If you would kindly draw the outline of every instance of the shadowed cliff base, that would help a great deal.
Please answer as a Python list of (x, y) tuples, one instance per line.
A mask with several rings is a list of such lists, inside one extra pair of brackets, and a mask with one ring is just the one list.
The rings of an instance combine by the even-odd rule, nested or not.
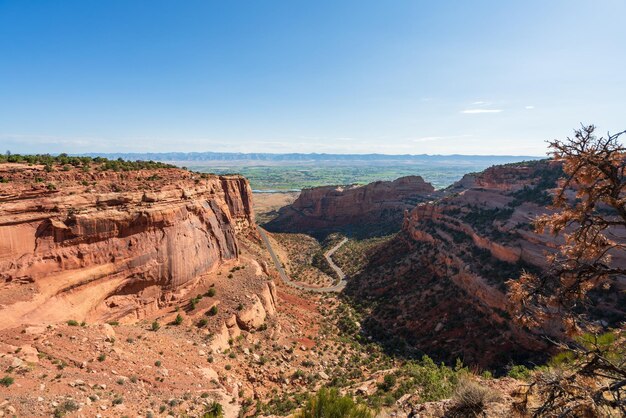
[(349, 279), (343, 295), (362, 315), (362, 332), (364, 337), (380, 343), (390, 355), (409, 358), (420, 358), (424, 353), (436, 360), (454, 364), (458, 358), (468, 366), (503, 373), (513, 364), (541, 364), (547, 359), (546, 344), (539, 339), (513, 327), (508, 321), (506, 311), (497, 312), (479, 303), (476, 298), (452, 280), (445, 266), (437, 263), (439, 249), (429, 244), (415, 244), (402, 232), (368, 253), (369, 263), (357, 274)]

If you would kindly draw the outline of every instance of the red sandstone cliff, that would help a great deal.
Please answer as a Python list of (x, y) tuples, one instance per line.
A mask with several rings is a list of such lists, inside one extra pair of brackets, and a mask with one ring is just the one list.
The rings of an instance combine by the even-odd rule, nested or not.
[(2, 164), (0, 171), (0, 233), (0, 306), (1, 328), (9, 327), (17, 322), (34, 322), (43, 317), (49, 322), (67, 317), (68, 309), (77, 318), (96, 318), (139, 317), (174, 296), (176, 291), (193, 282), (197, 277), (224, 262), (238, 257), (238, 234), (255, 234), (250, 189), (247, 180), (239, 176), (207, 176), (176, 169), (141, 170), (121, 172), (77, 169), (57, 167), (49, 173), (41, 166), (29, 166), (22, 164)]
[(418, 203), (436, 196), (433, 186), (418, 176), (408, 176), (391, 181), (379, 181), (363, 186), (328, 186), (305, 189), (294, 203), (281, 209), (279, 216), (266, 225), (267, 230), (279, 232), (301, 232), (320, 237), (333, 232), (340, 231), (354, 234), (369, 235), (383, 234), (399, 231), (404, 211), (412, 208)]
[[(406, 215), (401, 233), (388, 244), (371, 253), (369, 266), (349, 283), (346, 292), (361, 300), (376, 300), (367, 322), (373, 333), (389, 333), (393, 336), (400, 336), (411, 345), (431, 353), (439, 353), (442, 359), (453, 360), (457, 357), (486, 366), (502, 365), (512, 360), (519, 361), (543, 351), (541, 339), (515, 326), (507, 313), (506, 280), (518, 278), (523, 270), (539, 272), (546, 268), (546, 253), (555, 251), (560, 241), (549, 235), (536, 234), (530, 223), (537, 216), (550, 211), (551, 193), (561, 175), (560, 163), (553, 161), (541, 161), (490, 167), (485, 172), (468, 175), (445, 191), (446, 197), (418, 205)], [(611, 318), (623, 318), (624, 288), (608, 290), (597, 299), (605, 316), (599, 319), (610, 323)], [(555, 321), (539, 332), (560, 333), (559, 323)], [(626, 264), (626, 260), (615, 259), (616, 263)]]

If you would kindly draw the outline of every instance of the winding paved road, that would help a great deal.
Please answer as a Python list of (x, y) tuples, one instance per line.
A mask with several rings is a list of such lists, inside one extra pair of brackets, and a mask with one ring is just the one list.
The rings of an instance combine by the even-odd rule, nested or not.
[(339, 292), (345, 288), (346, 284), (346, 276), (342, 270), (335, 264), (331, 257), (338, 249), (348, 241), (347, 237), (332, 248), (324, 253), (324, 256), (333, 270), (337, 273), (339, 280), (335, 285), (328, 287), (311, 287), (293, 282), (286, 273), (280, 261), (274, 251), (272, 247), (266, 232), (261, 227), (257, 226), (258, 231), (266, 247), (269, 252), (283, 282), (293, 287), (303, 290), (322, 293), (331, 292)]

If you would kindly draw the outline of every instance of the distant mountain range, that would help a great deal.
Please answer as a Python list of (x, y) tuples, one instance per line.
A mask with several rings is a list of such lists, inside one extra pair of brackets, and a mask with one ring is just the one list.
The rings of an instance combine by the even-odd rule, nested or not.
[(483, 164), (503, 164), (528, 160), (535, 160), (543, 158), (535, 156), (463, 155), (458, 154), (450, 155), (431, 155), (425, 154), (413, 155), (409, 154), (399, 155), (375, 154), (336, 154), (314, 153), (290, 153), (286, 154), (268, 153), (242, 153), (220, 152), (165, 152), (163, 153), (88, 153), (83, 155), (94, 157), (98, 156), (113, 159), (166, 161), (175, 162), (222, 162), (241, 163), (245, 162), (254, 163), (266, 162), (271, 163), (344, 163), (376, 163), (380, 164), (391, 163), (416, 164), (460, 164), (464, 165)]

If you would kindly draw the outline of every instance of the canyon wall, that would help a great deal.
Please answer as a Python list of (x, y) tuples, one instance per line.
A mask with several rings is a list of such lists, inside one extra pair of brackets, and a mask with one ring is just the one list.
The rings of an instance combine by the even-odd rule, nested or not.
[[(506, 281), (518, 278), (523, 270), (540, 273), (546, 266), (546, 253), (554, 252), (562, 241), (552, 236), (534, 233), (531, 223), (536, 216), (550, 212), (551, 193), (562, 173), (560, 163), (553, 161), (540, 161), (491, 167), (483, 172), (468, 175), (444, 191), (444, 196), (435, 201), (419, 204), (406, 214), (401, 232), (389, 242), (373, 250), (369, 255), (370, 263), (361, 273), (348, 282), (346, 294), (370, 306), (364, 324), (367, 332), (385, 342), (428, 353), (441, 360), (453, 361), (457, 358), (483, 367), (500, 368), (509, 363), (536, 360), (547, 354), (547, 346), (538, 334), (562, 332), (557, 321), (540, 330), (523, 330), (510, 319), (506, 294)], [(610, 289), (602, 298), (613, 306), (620, 306), (618, 289)], [(606, 308), (607, 313), (616, 311)]]
[(255, 234), (250, 187), (246, 179), (239, 176), (208, 176), (177, 169), (134, 170), (117, 172), (56, 166), (53, 170), (22, 164), (3, 164), (0, 168), (0, 271), (0, 313), (4, 320), (0, 327), (8, 327), (17, 322), (34, 322), (43, 317), (49, 322), (66, 317), (69, 309), (78, 318), (142, 317), (142, 312), (158, 307), (202, 274), (227, 261), (238, 258), (238, 234)]
[(306, 233), (321, 239), (331, 232), (343, 232), (351, 235), (364, 236), (382, 235), (397, 232), (401, 226), (404, 212), (414, 207), (418, 203), (431, 199), (437, 195), (432, 185), (418, 176), (409, 176), (390, 181), (380, 181), (361, 186), (327, 186), (304, 189), (294, 203), (281, 209), (278, 217), (265, 225), (267, 230), (275, 232), (293, 232)]

